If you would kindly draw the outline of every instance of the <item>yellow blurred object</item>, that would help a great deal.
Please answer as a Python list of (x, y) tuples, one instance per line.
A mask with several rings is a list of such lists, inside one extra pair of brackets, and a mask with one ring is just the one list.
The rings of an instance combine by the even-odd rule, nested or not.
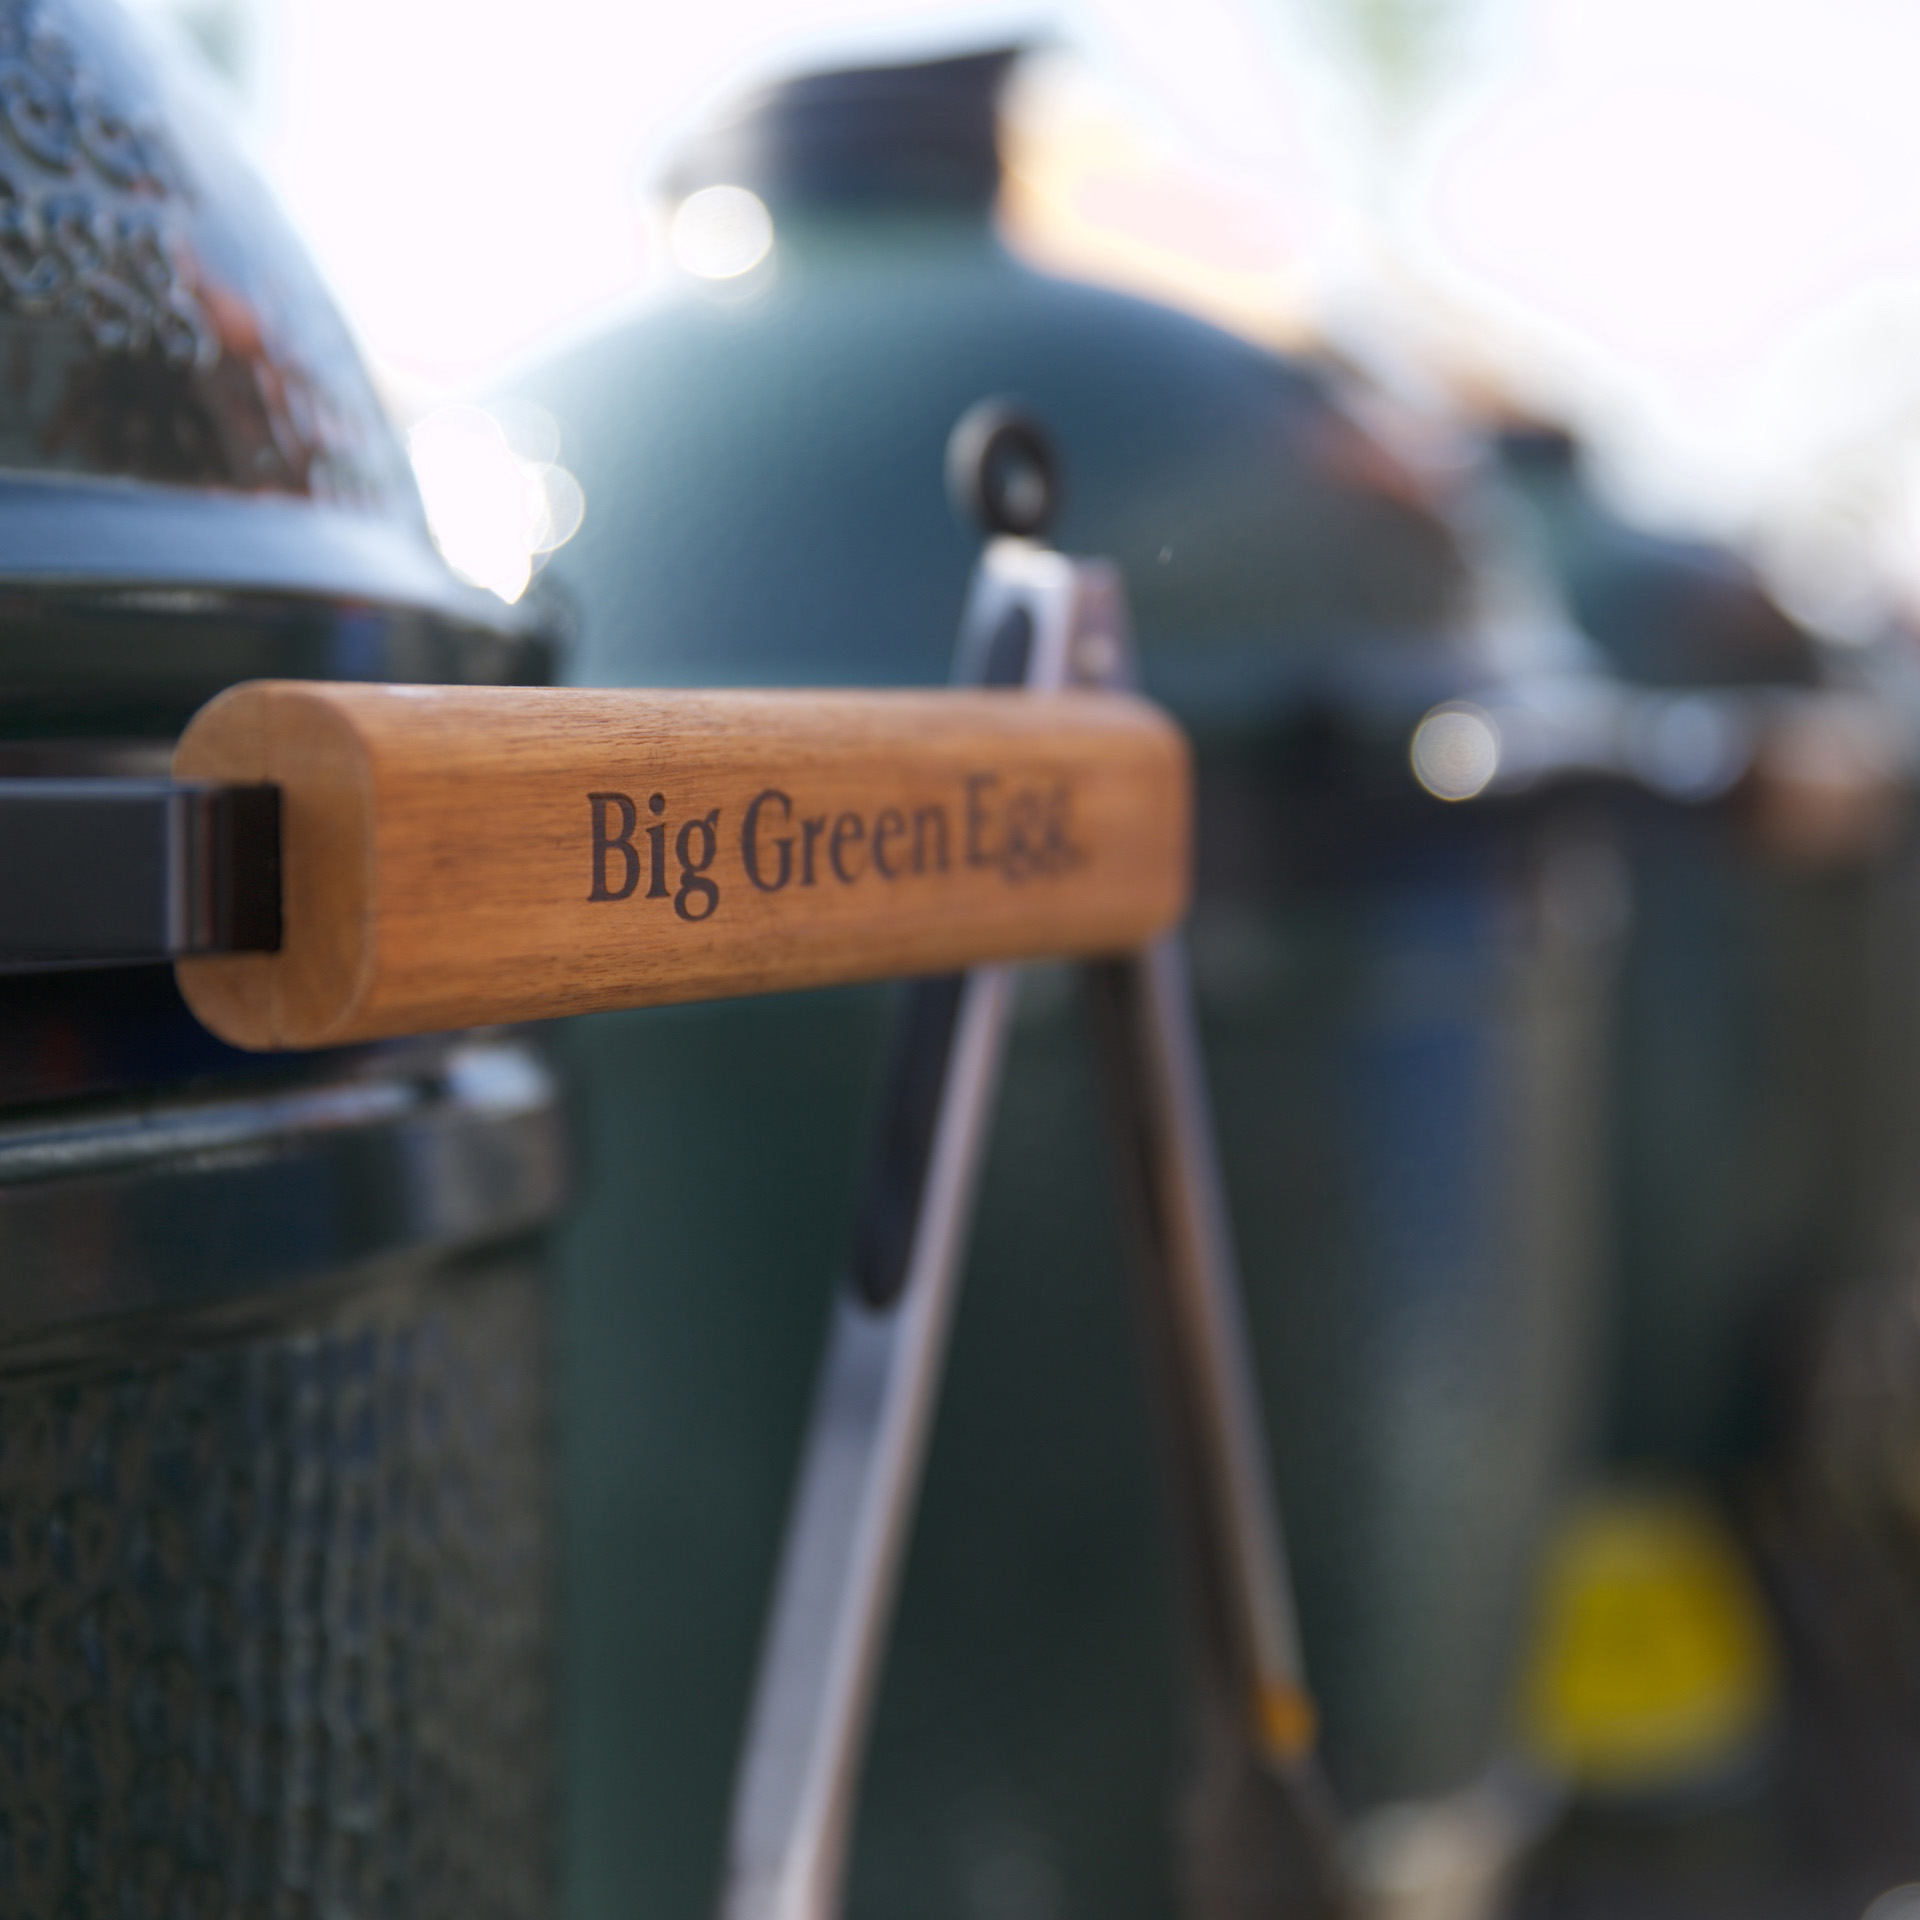
[(1257, 1700), (1258, 1725), (1262, 1742), (1270, 1756), (1283, 1762), (1297, 1761), (1311, 1752), (1317, 1735), (1317, 1714), (1312, 1701), (1298, 1689), (1271, 1684), (1259, 1688)]
[(1535, 1638), (1525, 1670), (1522, 1736), (1532, 1756), (1578, 1788), (1605, 1794), (1637, 1794), (1683, 1787), (1724, 1773), (1749, 1753), (1772, 1717), (1779, 1690), (1779, 1665), (1772, 1628), (1750, 1571), (1714, 1508), (1697, 1496), (1669, 1491), (1624, 1491), (1593, 1497), (1566, 1517), (1545, 1560)]

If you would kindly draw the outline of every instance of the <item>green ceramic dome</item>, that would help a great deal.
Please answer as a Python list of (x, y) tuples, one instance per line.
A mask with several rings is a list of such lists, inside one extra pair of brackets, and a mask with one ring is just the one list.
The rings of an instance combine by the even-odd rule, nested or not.
[[(1054, 542), (1123, 566), (1149, 685), (1200, 731), (1207, 868), (1195, 939), (1236, 1207), (1276, 1421), (1310, 1653), (1343, 1783), (1363, 1799), (1465, 1785), (1499, 1747), (1514, 1610), (1565, 1407), (1556, 1315), (1578, 1287), (1563, 1211), (1510, 1234), (1513, 1193), (1534, 1180), (1572, 1192), (1585, 1177), (1567, 1120), (1587, 1083), (1535, 1071), (1569, 1004), (1584, 1018), (1591, 977), (1537, 929), (1534, 826), (1453, 832), (1407, 773), (1407, 733), (1430, 703), (1482, 680), (1468, 566), (1447, 524), (1315, 371), (1174, 311), (1028, 269), (994, 233), (994, 97), (1008, 55), (809, 76), (754, 98), (686, 153), (676, 185), (747, 187), (772, 214), (771, 254), (731, 280), (682, 284), (535, 371), (516, 391), (551, 408), (589, 504), (582, 533), (552, 564), (580, 612), (574, 676), (589, 684), (932, 683), (945, 680), (979, 535), (955, 520), (942, 463), (955, 420), (990, 395), (1022, 403), (1056, 443), (1065, 493)], [(711, 1904), (731, 1764), (824, 1307), (858, 1171), (889, 999), (875, 992), (596, 1021), (574, 1031), (592, 1162), (571, 1256), (574, 1882), (582, 1913), (609, 1911), (637, 1884), (666, 1912)], [(854, 1911), (959, 1916), (1000, 1880), (1105, 1916), (1158, 1914), (1172, 1901), (1182, 1709), (1169, 1568), (1095, 1086), (1062, 972), (1029, 978), (873, 1750), (853, 1877)], [(1322, 804), (1302, 846), (1292, 796), (1332, 798), (1359, 741), (1372, 800), (1417, 814), (1434, 858)]]

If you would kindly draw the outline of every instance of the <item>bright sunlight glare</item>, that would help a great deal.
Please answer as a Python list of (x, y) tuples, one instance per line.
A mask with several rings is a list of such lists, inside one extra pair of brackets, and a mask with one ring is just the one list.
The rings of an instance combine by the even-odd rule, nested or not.
[[(448, 564), (463, 578), (512, 604), (525, 592), (538, 561), (574, 536), (584, 516), (585, 500), (576, 478), (553, 460), (533, 457), (518, 449), (499, 418), (473, 405), (452, 405), (426, 416), (408, 434), (408, 447), (433, 537)], [(557, 452), (557, 433), (547, 437)]]

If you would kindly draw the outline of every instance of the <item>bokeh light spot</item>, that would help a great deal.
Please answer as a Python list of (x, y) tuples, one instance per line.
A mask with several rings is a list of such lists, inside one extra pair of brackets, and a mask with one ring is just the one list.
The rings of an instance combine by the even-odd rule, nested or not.
[(696, 277), (712, 280), (734, 279), (750, 271), (770, 254), (774, 239), (773, 219), (764, 203), (747, 188), (731, 185), (718, 185), (699, 190), (687, 198), (676, 211), (671, 228), (671, 247), (678, 264)]
[(1485, 789), (1498, 771), (1500, 760), (1499, 732), (1490, 716), (1476, 708), (1456, 704), (1434, 710), (1421, 721), (1412, 738), (1410, 758), (1415, 777), (1426, 791), (1443, 800), (1458, 801), (1474, 797)]

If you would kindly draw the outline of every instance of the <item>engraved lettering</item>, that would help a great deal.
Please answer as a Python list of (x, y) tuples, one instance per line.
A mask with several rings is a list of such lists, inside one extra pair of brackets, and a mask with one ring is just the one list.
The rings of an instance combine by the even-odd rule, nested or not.
[(1044, 791), (1038, 788), (1018, 788), (1009, 798), (1003, 814), (1003, 834), (997, 861), (1004, 877), (1014, 885), (1033, 877), (1057, 874), (1079, 865), (1082, 857), (1070, 838), (1071, 785), (1063, 781)]
[(1067, 781), (1060, 781), (1053, 789), (1046, 819), (1044, 850), (1047, 871), (1052, 872), (1071, 869), (1082, 864), (1084, 856), (1071, 838), (1072, 787)]
[(835, 820), (829, 842), (829, 860), (836, 877), (845, 885), (858, 880), (860, 869), (849, 872), (843, 858), (848, 848), (862, 849), (866, 835), (865, 820), (858, 814), (850, 811), (843, 813)]
[[(650, 880), (646, 897), (650, 899), (661, 899), (669, 897), (670, 890), (666, 879), (666, 844), (667, 828), (663, 823), (648, 826)], [(648, 801), (649, 811), (657, 817), (665, 811), (665, 800), (663, 794), (653, 793)]]
[[(675, 840), (675, 852), (681, 866), (681, 882), (674, 899), (674, 910), (682, 920), (701, 921), (713, 916), (719, 902), (719, 891), (715, 882), (705, 875), (718, 849), (717, 823), (720, 809), (714, 808), (703, 817), (683, 823)], [(699, 837), (700, 849), (697, 855), (691, 849), (695, 836)], [(703, 901), (704, 905), (695, 911), (692, 901)]]
[(780, 806), (782, 824), (791, 820), (792, 802), (788, 795), (776, 789), (765, 789), (751, 801), (744, 816), (741, 843), (743, 867), (751, 884), (760, 891), (775, 892), (785, 887), (791, 878), (793, 841), (790, 835), (771, 839), (770, 844), (777, 851), (778, 863), (773, 879), (766, 878), (760, 865), (761, 845), (759, 834), (761, 809), (771, 803)]
[[(622, 900), (631, 897), (638, 883), (641, 862), (631, 840), (638, 820), (634, 803), (626, 794), (615, 792), (589, 793), (592, 828), (592, 882), (589, 900), (596, 901)], [(617, 850), (623, 864), (623, 881), (616, 889), (608, 885), (607, 856)], [(621, 824), (618, 833), (609, 832), (609, 812), (616, 814)]]
[(934, 870), (943, 873), (949, 868), (947, 812), (943, 806), (930, 805), (916, 808), (913, 814), (912, 870), (917, 875), (928, 871), (928, 843), (930, 838), (932, 845)]
[(975, 773), (966, 776), (966, 861), (969, 868), (991, 867), (998, 863), (998, 854), (988, 850), (982, 840), (982, 831), (990, 822), (991, 816), (981, 802), (986, 791), (1000, 784), (998, 776), (990, 773)]
[(885, 808), (876, 816), (871, 839), (871, 855), (874, 868), (881, 878), (890, 881), (898, 876), (898, 869), (892, 865), (888, 849), (892, 841), (905, 838), (907, 831), (906, 821), (900, 811), (894, 808)]
[[(856, 886), (870, 869), (888, 884), (910, 877), (945, 876), (955, 864), (949, 804), (931, 803), (801, 814), (794, 795), (775, 786), (755, 792), (740, 817), (739, 861), (747, 883), (762, 895), (813, 887), (829, 874), (841, 886)], [(651, 792), (641, 808), (626, 793), (591, 793), (591, 900), (622, 900), (642, 892), (649, 899), (670, 899), (678, 919), (697, 924), (715, 916), (721, 904), (719, 806), (676, 825), (665, 793)], [(1071, 872), (1088, 858), (1073, 836), (1073, 784), (1067, 780), (1024, 784), (993, 771), (962, 774), (963, 866), (1015, 886)]]
[(1036, 871), (1042, 830), (1042, 810), (1038, 795), (1030, 789), (1019, 789), (1011, 796), (1004, 815), (1004, 831), (1000, 856), (1001, 871), (1009, 882), (1019, 884)]

